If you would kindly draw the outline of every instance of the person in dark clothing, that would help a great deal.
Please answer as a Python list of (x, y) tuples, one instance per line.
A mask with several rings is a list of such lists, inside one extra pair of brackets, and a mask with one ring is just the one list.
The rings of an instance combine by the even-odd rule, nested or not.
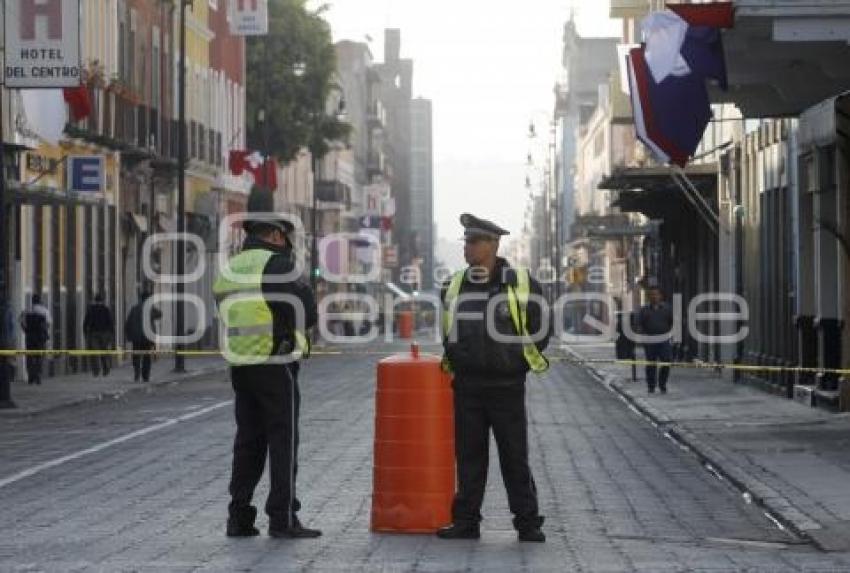
[(20, 320), (22, 329), (25, 334), (25, 345), (27, 351), (35, 351), (26, 355), (26, 366), (29, 384), (41, 385), (42, 366), (51, 324), (49, 310), (42, 304), (40, 295), (34, 293), (31, 300), (31, 308), (23, 312)]
[(672, 362), (672, 349), (669, 336), (673, 325), (673, 316), (671, 308), (664, 302), (662, 292), (657, 288), (650, 288), (647, 293), (649, 303), (641, 308), (638, 314), (638, 326), (641, 334), (652, 336), (662, 336), (667, 335), (665, 339), (654, 342), (644, 342), (645, 359), (651, 363), (646, 365), (645, 370), (648, 389), (648, 393), (654, 393), (657, 385), (661, 393), (666, 393), (670, 369), (669, 366), (657, 366), (658, 362)]
[[(492, 429), (497, 445), (502, 475), (520, 541), (544, 542), (545, 536), (541, 529), (544, 519), (539, 513), (536, 488), (528, 461), (527, 419), (525, 403), (525, 381), (529, 368), (541, 373), (549, 365), (542, 353), (549, 341), (551, 320), (545, 320), (539, 300), (521, 301), (531, 295), (541, 296), (542, 288), (525, 270), (512, 268), (505, 259), (497, 256), (500, 236), (508, 232), (490, 222), (464, 213), (460, 222), (465, 228), (465, 258), (470, 268), (455, 274), (443, 289), (442, 296), (447, 313), (445, 324), (451, 325), (444, 339), (444, 365), (454, 372), (455, 442), (458, 488), (452, 507), (453, 524), (436, 532), (441, 539), (477, 539), (480, 535), (481, 508), (486, 484), (489, 461), (489, 434)], [(499, 341), (495, 335), (518, 336), (539, 334), (543, 328), (546, 333), (536, 340)], [(494, 312), (488, 317), (488, 305), (494, 305)]]
[[(0, 299), (0, 350), (12, 350), (16, 349), (15, 321), (12, 308), (8, 301)], [(11, 355), (7, 356), (0, 356), (0, 369), (4, 369), (0, 377), (5, 375), (5, 379), (10, 382), (14, 381), (15, 377), (15, 357)]]
[[(148, 382), (150, 377), (152, 354), (155, 344), (153, 338), (154, 332), (145, 332), (144, 310), (146, 301), (150, 298), (151, 294), (149, 290), (143, 288), (138, 302), (132, 307), (125, 322), (125, 338), (132, 346), (133, 353), (132, 360), (135, 382)], [(149, 308), (149, 325), (151, 329), (155, 328), (155, 323), (161, 319), (163, 313), (156, 307), (152, 305)]]
[[(248, 537), (260, 534), (255, 525), (257, 510), (252, 504), (253, 495), (261, 477), (268, 456), (270, 485), (265, 510), (269, 518), (268, 535), (277, 538), (313, 538), (321, 536), (321, 531), (303, 526), (297, 514), (302, 505), (296, 495), (297, 457), (300, 438), (298, 428), (300, 393), (298, 384), (299, 362), (293, 358), (310, 354), (307, 330), (317, 322), (317, 309), (313, 292), (303, 277), (286, 277), (295, 271), (295, 258), (290, 234), (295, 228), (285, 219), (273, 220), (263, 217), (257, 221), (246, 220), (243, 225), (248, 235), (239, 254), (230, 259), (228, 267), (238, 280), (222, 273), (215, 284), (214, 289), (227, 335), (224, 354), (231, 364), (231, 378), (235, 396), (236, 435), (234, 440), (232, 469), (226, 533), (232, 537)], [(255, 189), (249, 197), (247, 208), (248, 213), (273, 214), (272, 194)]]
[(107, 352), (111, 349), (114, 338), (114, 332), (115, 328), (113, 314), (104, 302), (104, 294), (98, 293), (87, 309), (84, 319), (83, 328), (89, 350), (104, 353), (99, 355), (92, 355), (91, 360), (92, 372), (95, 377), (99, 376), (102, 368), (103, 376), (108, 376), (111, 368), (111, 357)]

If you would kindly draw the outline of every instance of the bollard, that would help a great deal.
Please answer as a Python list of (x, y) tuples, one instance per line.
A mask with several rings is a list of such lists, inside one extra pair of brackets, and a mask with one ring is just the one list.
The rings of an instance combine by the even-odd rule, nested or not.
[(377, 380), (371, 530), (377, 532), (416, 533), (431, 533), (451, 522), (451, 506), (455, 490), (453, 397), (450, 376), (441, 370), (439, 357), (420, 353), (414, 343), (409, 354), (397, 355), (381, 360), (377, 368)]
[(412, 311), (400, 311), (398, 314), (398, 329), (399, 337), (403, 339), (411, 339), (413, 336), (413, 315)]

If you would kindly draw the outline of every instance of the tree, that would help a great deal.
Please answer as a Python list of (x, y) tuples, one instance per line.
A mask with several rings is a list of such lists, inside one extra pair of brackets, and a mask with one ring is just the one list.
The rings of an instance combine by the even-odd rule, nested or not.
[[(326, 113), (326, 103), (333, 89), (338, 89), (335, 83), (336, 56), (328, 23), (321, 17), (326, 7), (310, 10), (306, 7), (307, 0), (269, 0), (269, 35), (249, 37), (247, 44), (246, 65), (247, 114), (246, 123), (248, 144), (252, 148), (266, 151), (286, 163), (295, 158), (300, 149), (307, 147), (315, 157), (321, 157), (328, 152), (330, 142), (347, 138), (351, 126)], [(260, 110), (264, 110), (265, 122), (260, 121)]]

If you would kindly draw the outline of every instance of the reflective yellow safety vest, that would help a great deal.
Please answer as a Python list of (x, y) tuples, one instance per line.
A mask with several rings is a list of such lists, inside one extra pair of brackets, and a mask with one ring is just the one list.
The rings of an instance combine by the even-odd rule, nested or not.
[[(223, 355), (228, 362), (235, 365), (254, 365), (261, 364), (278, 351), (274, 348), (273, 313), (262, 293), (263, 273), (267, 263), (274, 253), (265, 249), (249, 249), (230, 259), (229, 264), (230, 274), (238, 276), (240, 280), (233, 280), (223, 275), (218, 277), (213, 287), (213, 291), (220, 308), (221, 317), (226, 331), (223, 343)], [(294, 334), (296, 346), (294, 353), (297, 358), (308, 358), (310, 353), (310, 345), (308, 337), (303, 332), (296, 330)]]
[[(528, 269), (522, 268), (516, 268), (517, 286), (508, 285), (508, 299), (511, 318), (517, 333), (525, 339), (523, 343), (523, 352), (530, 369), (536, 373), (545, 372), (549, 366), (548, 360), (531, 340), (528, 332), (527, 311), (527, 306), (530, 293), (530, 275)], [(453, 275), (445, 295), (443, 318), (443, 331), (444, 335), (447, 339), (453, 325), (458, 298), (465, 275), (465, 271), (457, 271)], [(443, 356), (442, 366), (444, 370), (450, 373), (451, 369), (447, 356)]]

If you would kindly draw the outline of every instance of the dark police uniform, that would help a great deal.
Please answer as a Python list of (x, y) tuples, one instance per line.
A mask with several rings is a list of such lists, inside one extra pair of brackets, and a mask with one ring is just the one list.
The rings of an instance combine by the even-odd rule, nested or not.
[[(524, 354), (522, 343), (497, 342), (488, 333), (484, 319), (464, 319), (453, 321), (452, 328), (457, 329), (455, 340), (447, 336), (444, 341), (445, 356), (454, 374), (455, 440), (458, 480), (458, 490), (452, 508), (454, 525), (437, 533), (441, 538), (477, 537), (489, 461), (489, 435), (491, 428), (496, 440), (503, 479), (507, 490), (510, 510), (515, 516), (513, 522), (523, 540), (523, 532), (536, 531), (543, 538), (539, 529), (544, 519), (539, 514), (537, 493), (528, 460), (527, 420), (525, 402), (525, 384), (529, 363)], [(478, 298), (459, 297), (455, 313), (479, 313), (486, 317), (488, 301), (495, 296), (505, 294), (518, 283), (518, 272), (527, 272), (512, 268), (504, 258), (498, 258), (494, 271), (486, 283), (477, 283), (471, 280), (467, 269), (459, 289), (461, 295), (478, 294)], [(461, 219), (467, 236), (489, 233), (497, 237), (508, 233), (494, 224), (465, 214)], [(502, 301), (495, 307), (494, 328), (498, 333), (513, 336), (518, 334), (507, 301)], [(533, 335), (541, 330), (541, 306), (529, 300), (527, 307), (527, 331)], [(530, 278), (528, 291), (538, 296), (542, 294), (540, 284)], [(548, 345), (549, 333), (547, 328), (546, 336), (535, 344), (540, 353)], [(442, 296), (446, 302), (447, 286), (443, 289)]]
[[(298, 384), (299, 364), (294, 361), (286, 363), (233, 364), (231, 368), (232, 385), (235, 392), (235, 415), (237, 430), (234, 442), (227, 534), (236, 537), (251, 536), (259, 533), (254, 524), (257, 511), (251, 504), (254, 491), (263, 473), (267, 454), (269, 459), (270, 489), (265, 509), (269, 517), (269, 534), (276, 537), (317, 537), (321, 532), (302, 527), (296, 515), (301, 506), (295, 492), (299, 438), (298, 427), (300, 396)], [(280, 282), (278, 278), (293, 271), (295, 263), (291, 246), (280, 247), (266, 242), (254, 234), (250, 234), (243, 244), (242, 254), (249, 253), (263, 261), (261, 288), (262, 297), (273, 315), (271, 356), (291, 353), (298, 345), (296, 339), (296, 313), (291, 303), (268, 300), (269, 295), (289, 295), (297, 297), (304, 310), (305, 328), (313, 326), (317, 319), (315, 298), (310, 288), (303, 280)], [(253, 191), (248, 203), (248, 212), (271, 212), (271, 193)], [(220, 278), (216, 288), (220, 303), (227, 298), (222, 295), (224, 279)], [(289, 222), (281, 222), (282, 230), (291, 231)], [(246, 220), (245, 229), (251, 233), (251, 223)]]

